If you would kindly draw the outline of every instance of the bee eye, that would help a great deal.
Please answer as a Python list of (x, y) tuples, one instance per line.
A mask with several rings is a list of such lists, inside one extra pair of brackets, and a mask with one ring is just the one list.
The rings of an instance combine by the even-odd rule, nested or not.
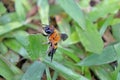
[(45, 30), (45, 31), (47, 34), (51, 34), (52, 32), (52, 31), (48, 29), (49, 30)]
[(50, 27), (44, 27), (44, 31), (48, 34), (50, 34), (54, 32), (52, 31), (54, 30), (50, 29)]

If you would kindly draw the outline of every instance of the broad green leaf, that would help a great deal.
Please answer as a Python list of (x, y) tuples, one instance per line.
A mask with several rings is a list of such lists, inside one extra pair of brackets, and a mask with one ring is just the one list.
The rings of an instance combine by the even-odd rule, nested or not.
[(20, 54), (20, 55), (26, 57), (24, 58), (28, 58), (28, 54), (26, 50), (19, 42), (14, 39), (8, 39), (10, 40), (5, 40), (4, 42), (7, 47)]
[(0, 25), (0, 36), (4, 34), (12, 31), (18, 28), (22, 27), (23, 24), (19, 22), (12, 22), (4, 25)]
[(15, 66), (6, 60), (5, 57), (4, 58), (1, 54), (0, 56), (0, 75), (1, 75), (7, 79), (5, 80), (17, 80), (15, 79), (19, 80), (21, 75), (22, 75), (21, 69), (20, 71), (16, 66)]
[(77, 26), (75, 26), (76, 28), (77, 33), (79, 36), (79, 38), (84, 47), (85, 47), (86, 51), (88, 51), (96, 53), (100, 53), (103, 49), (103, 42), (100, 35), (97, 30), (95, 25), (94, 25), (89, 21), (87, 21), (87, 25), (86, 30), (83, 30)]
[(6, 12), (6, 8), (4, 6), (2, 2), (0, 2), (0, 16)]
[(15, 9), (20, 20), (23, 21), (25, 20), (26, 16), (25, 9), (23, 5), (22, 0), (15, 0)]
[(69, 80), (88, 80), (88, 79), (79, 74), (78, 74), (70, 69), (62, 65), (61, 64), (54, 61), (50, 62), (52, 61), (46, 59), (46, 60), (43, 61), (43, 62), (53, 69), (58, 72), (64, 77)]
[(46, 67), (46, 65), (45, 64), (38, 61), (35, 61), (27, 70), (23, 76), (21, 80), (43, 80), (40, 78), (42, 78), (44, 71)]
[[(110, 1), (103, 1), (98, 5), (95, 7), (94, 6), (92, 10), (88, 15), (88, 19), (91, 21), (95, 21), (100, 18), (103, 17), (104, 17), (108, 14), (112, 13), (116, 13), (114, 12), (117, 11), (120, 7), (119, 1), (117, 0), (118, 1), (112, 0), (108, 0)], [(110, 5), (111, 5), (111, 6), (110, 7)]]
[(86, 28), (86, 24), (85, 21), (86, 23), (84, 15), (82, 11), (78, 5), (74, 0), (57, 0), (58, 4), (64, 9), (66, 13), (72, 17), (79, 25), (82, 29), (85, 29)]
[(115, 51), (113, 46), (109, 46), (105, 48), (104, 47), (103, 52), (100, 53), (102, 54), (93, 54), (89, 56), (84, 59), (79, 63), (78, 64), (78, 65), (83, 66), (87, 66), (100, 65), (109, 63), (114, 61), (117, 60), (117, 56), (116, 51)]
[(23, 31), (20, 31), (16, 32), (16, 34), (13, 34), (14, 36), (20, 44), (22, 44), (26, 51), (27, 51), (29, 58), (31, 58), (33, 60), (38, 59), (40, 56), (40, 58), (44, 58), (46, 54), (48, 44), (44, 44), (47, 42), (47, 38), (42, 35), (38, 34), (29, 35), (25, 32)]
[(27, 51), (28, 51), (29, 55), (31, 58), (32, 59), (34, 60), (40, 57), (41, 58), (45, 56), (46, 55), (47, 47), (49, 45), (43, 44), (46, 43), (46, 38), (42, 35), (31, 35), (29, 36), (28, 37), (29, 43), (26, 47)]
[(120, 32), (120, 23), (118, 24), (116, 24), (112, 26), (112, 31), (114, 38), (118, 41), (120, 41), (120, 34), (119, 36)]
[[(44, 44), (47, 42), (47, 38), (42, 35), (38, 34), (34, 34), (32, 35), (24, 36), (19, 36), (22, 38), (23, 37), (23, 39), (19, 40), (18, 40), (24, 47), (27, 51), (30, 58), (30, 59), (35, 60), (39, 58), (40, 56), (40, 58), (44, 58), (46, 55), (47, 48), (48, 44)], [(19, 39), (18, 37), (17, 39)]]
[(42, 24), (49, 24), (49, 7), (48, 0), (43, 0), (45, 1), (41, 0), (38, 0), (37, 4), (39, 8), (39, 13)]

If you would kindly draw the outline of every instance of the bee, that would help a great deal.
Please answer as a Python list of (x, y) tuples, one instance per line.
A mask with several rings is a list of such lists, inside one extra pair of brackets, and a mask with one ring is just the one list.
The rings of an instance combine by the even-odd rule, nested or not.
[(48, 56), (52, 57), (51, 58), (51, 62), (52, 61), (54, 53), (55, 53), (57, 48), (58, 48), (58, 44), (60, 40), (64, 40), (63, 41), (67, 39), (68, 37), (68, 35), (64, 33), (59, 33), (59, 31), (55, 28), (54, 27), (49, 25), (45, 25), (45, 27), (43, 27), (43, 29), (46, 34), (43, 34), (43, 35), (48, 37), (48, 41), (49, 47), (47, 52)]

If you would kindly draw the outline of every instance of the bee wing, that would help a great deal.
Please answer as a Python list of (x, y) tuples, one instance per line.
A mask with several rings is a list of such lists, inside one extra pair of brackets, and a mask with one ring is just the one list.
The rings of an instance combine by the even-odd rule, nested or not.
[(68, 37), (68, 35), (64, 33), (61, 33), (61, 38), (63, 41), (67, 39)]

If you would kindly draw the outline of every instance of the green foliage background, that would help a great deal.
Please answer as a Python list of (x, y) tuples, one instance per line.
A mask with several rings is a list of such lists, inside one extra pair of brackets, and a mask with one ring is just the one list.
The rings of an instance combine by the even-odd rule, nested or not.
[[(103, 0), (98, 3), (91, 8), (89, 4), (90, 0), (82, 0), (78, 1), (72, 0), (56, 0), (56, 4), (50, 4), (48, 0), (34, 0), (31, 2), (28, 0), (13, 0), (15, 7), (15, 12), (7, 12), (7, 7), (6, 9), (1, 0), (0, 5), (0, 75), (4, 77), (7, 80), (61, 80), (59, 76), (67, 80), (104, 80), (120, 80), (120, 52), (120, 18), (115, 16), (119, 13), (120, 5), (120, 0)], [(28, 33), (28, 28), (33, 30), (38, 31), (41, 26), (34, 25), (31, 21), (34, 20), (40, 20), (41, 24), (50, 24), (49, 21), (50, 17), (54, 17), (56, 21), (57, 27), (61, 33), (65, 33), (70, 37), (65, 41), (60, 43), (56, 53), (52, 62), (50, 60), (46, 53), (47, 49), (49, 45), (44, 44), (48, 40), (41, 33), (33, 34)], [(112, 32), (111, 35), (115, 38), (114, 42), (110, 42), (109, 44), (105, 45), (105, 41), (101, 38), (104, 34), (108, 27), (110, 27)], [(34, 16), (26, 17), (31, 10), (35, 11), (32, 8), (37, 5), (38, 12)], [(15, 66), (23, 59), (27, 61), (21, 65), (22, 67)], [(47, 78), (43, 79), (44, 75)], [(51, 68), (53, 71), (52, 73)]]

